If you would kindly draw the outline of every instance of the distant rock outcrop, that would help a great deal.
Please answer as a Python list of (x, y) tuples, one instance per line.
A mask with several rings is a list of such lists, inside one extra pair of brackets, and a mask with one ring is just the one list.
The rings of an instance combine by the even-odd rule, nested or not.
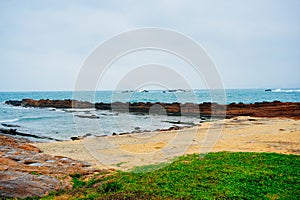
[(12, 100), (7, 101), (4, 103), (15, 106), (32, 107), (38, 107), (42, 108), (46, 107), (59, 108), (90, 108), (94, 107), (94, 104), (90, 103), (91, 102), (72, 100), (69, 99), (65, 100), (54, 100), (44, 99), (38, 100), (28, 99), (24, 99), (20, 101)]
[(217, 117), (222, 117), (226, 115), (227, 118), (238, 116), (268, 117), (285, 117), (297, 119), (300, 119), (300, 102), (282, 102), (278, 101), (268, 102), (260, 102), (252, 104), (237, 103), (232, 103), (228, 105), (222, 105), (215, 103), (206, 102), (199, 104), (187, 103), (183, 104), (177, 103), (160, 103), (162, 102), (152, 103), (148, 102), (126, 103), (117, 102), (111, 103), (93, 103), (74, 100), (40, 100), (24, 99), (20, 101), (11, 100), (4, 103), (15, 106), (36, 107), (44, 108), (42, 107), (65, 108), (95, 108), (101, 110), (111, 110), (119, 112), (149, 113), (153, 106), (158, 105), (163, 108), (167, 115), (183, 116), (210, 117), (212, 116)]

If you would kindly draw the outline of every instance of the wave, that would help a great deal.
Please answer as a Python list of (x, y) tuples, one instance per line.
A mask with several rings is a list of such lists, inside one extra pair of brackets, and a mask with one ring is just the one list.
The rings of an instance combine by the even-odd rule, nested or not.
[(300, 92), (300, 89), (282, 89), (278, 88), (280, 89), (270, 90), (273, 92), (289, 92), (287, 93), (296, 92)]
[(56, 116), (43, 116), (41, 117), (27, 117), (19, 119), (19, 121), (35, 121), (39, 120), (52, 119), (58, 117)]
[(67, 109), (63, 109), (64, 112), (89, 112), (96, 111), (96, 109), (94, 108), (69, 108)]
[(26, 110), (33, 109), (35, 108), (29, 107), (15, 106), (4, 104), (3, 106), (7, 107), (6, 108), (18, 110)]
[(10, 123), (19, 121), (21, 119), (16, 118), (15, 119), (1, 120), (0, 123)]

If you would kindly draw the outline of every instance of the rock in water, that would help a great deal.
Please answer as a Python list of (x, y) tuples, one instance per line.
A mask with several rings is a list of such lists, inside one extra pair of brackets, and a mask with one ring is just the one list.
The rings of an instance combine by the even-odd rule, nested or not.
[[(180, 116), (189, 116), (210, 118), (211, 116), (223, 118), (224, 117), (231, 118), (237, 116), (267, 117), (284, 117), (296, 119), (300, 119), (300, 102), (282, 102), (278, 101), (268, 102), (261, 102), (250, 104), (238, 103), (240, 104), (233, 103), (226, 105), (208, 102), (204, 102), (200, 104), (186, 103), (182, 104), (178, 103), (147, 103), (143, 102), (125, 103), (117, 102), (111, 103), (93, 103), (74, 100), (53, 100), (45, 99), (38, 100), (28, 99), (24, 99), (21, 101), (17, 101), (11, 100), (4, 103), (15, 106), (34, 107), (38, 107), (43, 108), (47, 107), (58, 108), (94, 108), (100, 110), (112, 110), (116, 112), (148, 113), (155, 106), (162, 106), (167, 115)], [(77, 117), (92, 118), (97, 119), (99, 116), (79, 116)]]

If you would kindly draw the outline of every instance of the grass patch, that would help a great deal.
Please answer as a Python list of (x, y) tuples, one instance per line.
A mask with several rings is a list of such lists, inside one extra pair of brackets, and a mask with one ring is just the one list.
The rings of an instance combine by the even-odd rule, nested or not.
[[(85, 182), (80, 175), (73, 176), (74, 186), (72, 190), (58, 193), (45, 197), (45, 199), (52, 199), (62, 197), (67, 197), (73, 199), (300, 199), (300, 156), (292, 155), (286, 155), (271, 153), (238, 153), (220, 152), (218, 153), (210, 153), (200, 159), (198, 155), (194, 154), (180, 157), (170, 164), (156, 170), (144, 173), (140, 173), (118, 172), (103, 178), (95, 178)], [(151, 169), (156, 166), (147, 166), (134, 169), (139, 172)]]
[(39, 175), (37, 176), (41, 175), (43, 175), (34, 171), (33, 171), (29, 174), (35, 175)]
[(84, 186), (88, 184), (80, 178), (82, 177), (81, 174), (76, 174), (71, 176), (73, 181), (73, 187), (74, 189), (83, 187)]

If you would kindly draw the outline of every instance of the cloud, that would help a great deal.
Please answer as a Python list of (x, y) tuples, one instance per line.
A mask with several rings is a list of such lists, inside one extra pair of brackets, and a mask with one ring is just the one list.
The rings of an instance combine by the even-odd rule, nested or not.
[[(75, 77), (83, 61), (95, 47), (116, 34), (135, 28), (144, 27), (159, 27), (172, 29), (185, 34), (201, 44), (208, 52), (217, 65), (222, 75), (226, 87), (273, 87), (299, 87), (300, 83), (297, 75), (300, 71), (299, 65), (300, 59), (300, 2), (291, 0), (287, 1), (240, 1), (236, 0), (224, 1), (219, 0), (211, 1), (180, 1), (175, 0), (135, 1), (131, 0), (122, 1), (17, 1), (0, 1), (0, 22), (2, 27), (0, 31), (0, 63), (1, 69), (0, 90), (52, 89), (57, 90), (61, 88), (72, 89)], [(18, 72), (23, 72), (32, 78), (22, 77)], [(37, 84), (42, 76), (43, 85)], [(23, 80), (23, 85), (17, 82)], [(59, 71), (64, 73), (55, 73)]]

